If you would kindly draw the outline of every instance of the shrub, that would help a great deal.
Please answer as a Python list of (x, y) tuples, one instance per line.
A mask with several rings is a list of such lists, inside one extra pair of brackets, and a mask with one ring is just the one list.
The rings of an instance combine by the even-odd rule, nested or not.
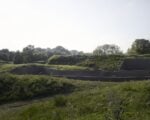
[(52, 64), (63, 65), (74, 65), (83, 61), (88, 57), (86, 56), (82, 56), (78, 55), (74, 56), (66, 56), (54, 55), (48, 59), (48, 64)]
[(72, 91), (74, 88), (74, 86), (70, 83), (68, 83), (64, 81), (55, 80), (55, 78), (53, 78), (46, 76), (40, 76), (26, 75), (20, 76), (7, 74), (3, 74), (1, 75), (0, 76), (0, 103), (11, 101), (22, 100), (31, 99), (37, 97), (41, 97), (53, 95), (64, 93), (68, 93)]

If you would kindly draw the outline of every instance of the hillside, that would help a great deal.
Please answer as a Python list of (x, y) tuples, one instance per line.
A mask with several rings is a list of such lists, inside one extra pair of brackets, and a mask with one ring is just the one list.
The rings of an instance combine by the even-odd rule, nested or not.
[[(117, 82), (102, 82), (102, 80), (92, 81), (89, 78), (88, 81), (75, 79), (68, 79), (64, 76), (56, 77), (49, 73), (50, 71), (62, 73), (66, 75), (71, 73), (75, 75), (100, 75), (105, 73), (105, 76), (109, 77), (110, 76), (119, 76), (123, 77), (130, 76), (130, 77), (138, 75), (139, 76), (143, 76), (149, 75), (149, 71), (111, 71), (105, 71), (93, 69), (86, 67), (71, 65), (59, 65), (37, 64), (31, 64), (21, 64), (17, 65), (13, 64), (2, 64), (0, 67), (0, 120), (150, 120), (150, 94), (149, 96), (150, 89), (150, 82), (148, 79), (147, 81), (142, 79), (142, 81), (129, 80), (127, 81), (124, 77), (124, 83), (119, 77)], [(113, 57), (114, 61), (122, 60), (122, 58), (117, 59)], [(106, 63), (101, 65), (107, 65), (109, 59), (107, 57)], [(112, 77), (108, 79), (112, 81)], [(104, 63), (103, 59), (102, 62)]]
[[(138, 82), (134, 82), (114, 83), (92, 82), (80, 81), (76, 81), (72, 80), (72, 83), (79, 89), (77, 89), (73, 92), (67, 95), (59, 95), (52, 97), (44, 99), (42, 99), (34, 101), (29, 101), (22, 105), (19, 103), (3, 105), (0, 108), (0, 119), (7, 120), (149, 120), (150, 118), (150, 113), (149, 115), (150, 107), (150, 98), (149, 94), (150, 88), (150, 82), (148, 81)], [(16, 105), (19, 104), (21, 105)]]
[[(57, 65), (39, 64), (33, 63), (31, 64), (21, 64), (17, 65), (13, 64), (4, 64), (0, 66), (0, 73), (11, 74), (9, 73), (16, 75), (49, 75), (55, 77), (63, 77), (67, 78), (74, 79), (97, 81), (103, 81), (107, 82), (110, 81), (117, 82), (135, 80), (133, 81), (141, 80), (145, 80), (150, 79), (150, 74), (149, 76), (150, 71), (149, 69), (143, 70), (145, 69), (135, 70), (137, 69), (131, 70), (118, 70), (114, 71), (106, 70), (101, 70), (88, 67), (79, 66), (75, 65)], [(141, 63), (141, 67), (143, 64), (144, 63)]]

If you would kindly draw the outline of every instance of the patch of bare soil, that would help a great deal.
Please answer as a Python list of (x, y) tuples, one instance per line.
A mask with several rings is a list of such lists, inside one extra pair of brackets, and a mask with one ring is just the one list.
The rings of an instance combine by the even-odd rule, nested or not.
[(122, 81), (133, 80), (137, 80), (150, 79), (150, 71), (148, 70), (129, 70), (131, 71), (127, 70), (113, 71), (102, 71), (98, 70), (94, 71), (82, 70), (60, 70), (52, 69), (48, 67), (44, 66), (31, 65), (27, 66), (18, 67), (10, 71), (11, 73), (16, 74), (22, 75), (26, 74), (39, 75), (50, 75), (58, 77), (63, 77), (75, 79), (88, 80), (93, 80), (110, 81)]

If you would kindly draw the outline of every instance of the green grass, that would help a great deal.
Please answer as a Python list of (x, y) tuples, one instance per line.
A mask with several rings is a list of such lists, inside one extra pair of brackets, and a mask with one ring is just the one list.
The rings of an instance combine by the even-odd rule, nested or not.
[[(8, 73), (6, 74), (0, 74), (0, 104), (5, 104), (0, 106), (0, 120), (149, 120), (150, 118), (150, 81), (143, 81), (133, 82), (135, 81), (119, 83), (105, 82), (79, 81), (81, 80), (71, 80), (64, 78), (56, 78), (51, 76), (41, 75), (13, 75)], [(89, 70), (88, 68), (84, 67), (65, 65), (51, 65), (33, 64), (35, 65), (44, 66), (59, 70)], [(18, 65), (10, 64), (5, 64), (0, 66), (0, 72), (4, 71), (8, 71), (14, 68), (19, 67), (26, 65), (34, 65), (32, 64), (22, 64)], [(14, 103), (7, 104), (10, 102), (16, 102)], [(26, 104), (18, 102), (21, 101)]]
[(1, 74), (0, 77), (0, 104), (7, 102), (21, 100), (28, 100), (36, 97), (37, 98), (41, 97), (50, 96), (58, 94), (63, 94), (72, 92), (75, 88), (76, 86), (69, 81), (65, 80), (65, 78), (55, 78), (50, 76), (30, 75), (17, 75), (5, 74)]
[(125, 57), (123, 56), (104, 56), (96, 58), (96, 61), (95, 61), (97, 65), (100, 69), (106, 70), (110, 70), (114, 71), (115, 70), (119, 70), (122, 63)]
[(58, 95), (54, 97), (47, 99), (43, 101), (40, 101), (20, 107), (16, 107), (12, 108), (6, 107), (4, 110), (4, 107), (1, 107), (0, 112), (0, 119), (5, 120), (149, 120), (150, 118), (150, 81), (131, 82), (117, 83), (92, 82), (72, 81), (72, 83), (76, 85), (79, 89), (68, 95)]
[(1, 64), (0, 67), (0, 72), (6, 72), (11, 70), (17, 67), (20, 67), (26, 65), (24, 64)]
[(54, 65), (42, 64), (32, 63), (30, 64), (1, 64), (0, 67), (0, 72), (8, 72), (13, 69), (18, 67), (27, 66), (33, 65), (40, 66), (48, 67), (53, 69), (60, 70), (92, 70), (87, 67), (78, 66), (72, 65)]
[(46, 65), (46, 66), (59, 70), (91, 70), (87, 67), (77, 66), (73, 65)]
[(94, 56), (88, 59), (87, 59), (79, 64), (79, 65), (84, 66), (86, 66), (96, 69), (108, 70), (113, 71), (119, 70), (121, 65), (123, 61), (126, 57), (127, 56), (121, 55), (109, 55), (107, 56)]

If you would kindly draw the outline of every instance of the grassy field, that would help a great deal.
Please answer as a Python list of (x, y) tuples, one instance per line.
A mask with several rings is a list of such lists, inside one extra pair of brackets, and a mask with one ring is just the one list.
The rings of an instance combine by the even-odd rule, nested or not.
[[(24, 64), (17, 65), (11, 64), (5, 64), (0, 66), (0, 72), (6, 72), (0, 74), (0, 120), (150, 120), (150, 81), (146, 81), (114, 82), (87, 81), (75, 80), (63, 78), (59, 78), (53, 77), (49, 75), (14, 75), (9, 73), (9, 71), (17, 67), (27, 66)], [(86, 67), (73, 66), (67, 65), (52, 65), (34, 64), (40, 66), (44, 66), (59, 70), (91, 70)], [(27, 64), (32, 66), (33, 64)]]
[[(64, 94), (58, 95), (41, 100), (37, 100), (36, 102), (30, 102), (28, 101), (26, 105), (21, 106), (17, 107), (11, 107), (8, 105), (2, 105), (0, 108), (0, 120), (56, 120), (149, 120), (150, 118), (150, 81), (134, 82), (114, 83), (96, 82), (80, 81), (76, 81), (72, 80), (71, 83), (77, 88), (71, 93), (66, 95)], [(68, 82), (67, 78), (63, 80)]]

